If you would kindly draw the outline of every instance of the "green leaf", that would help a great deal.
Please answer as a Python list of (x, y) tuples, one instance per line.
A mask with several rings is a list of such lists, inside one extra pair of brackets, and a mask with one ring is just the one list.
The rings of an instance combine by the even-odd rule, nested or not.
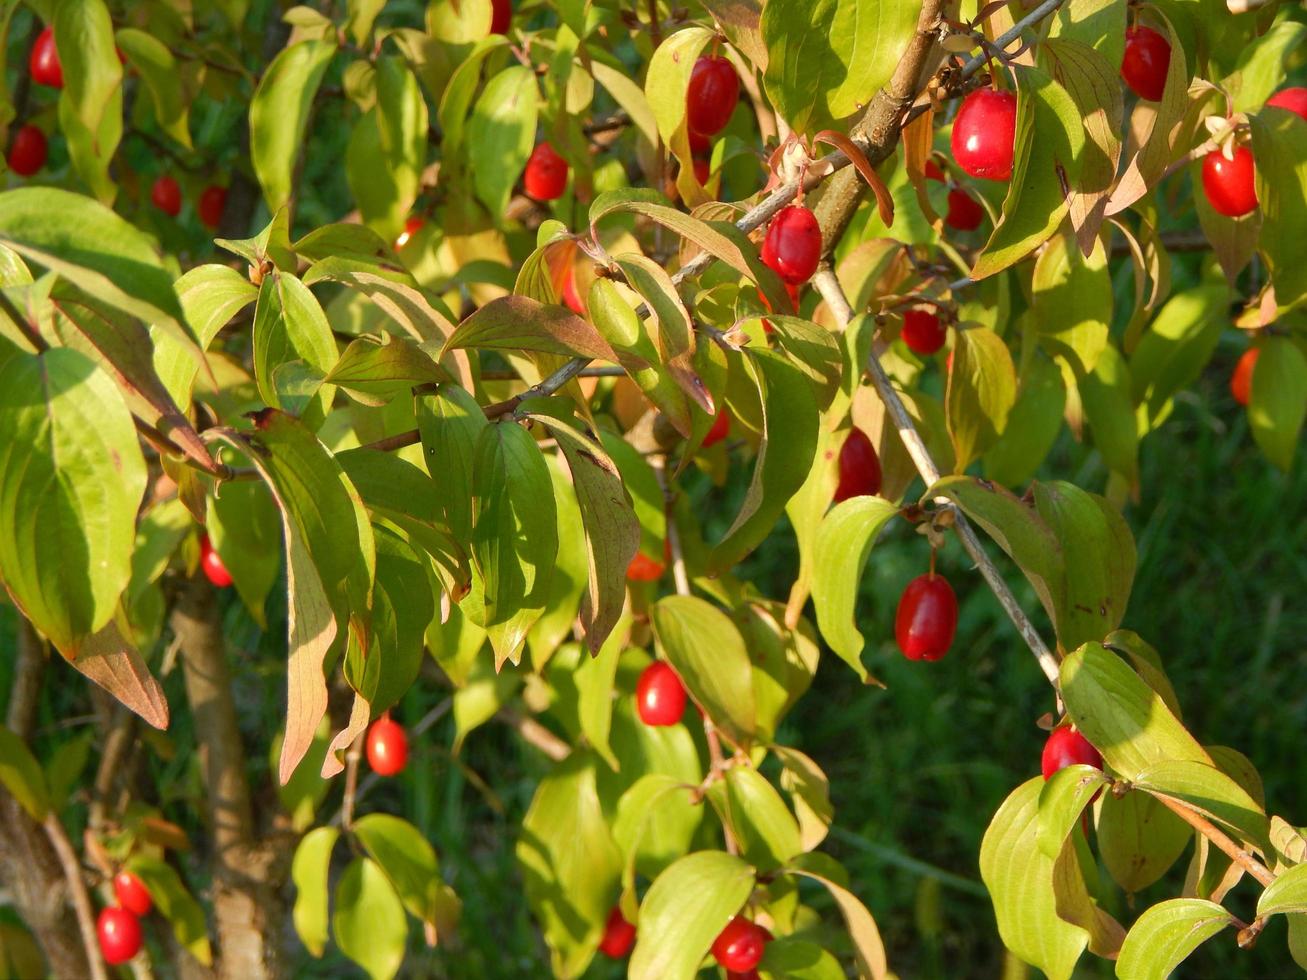
[[(462, 685), (454, 694), (453, 713), (455, 724), (455, 737), (450, 751), (457, 756), (467, 734), (494, 717), (495, 713), (514, 696), (522, 680), (519, 672), (505, 671), (496, 672), (495, 666), (488, 657), (477, 656), (472, 661)], [(480, 637), (474, 653), (479, 653), (484, 641), (484, 632), (474, 630), (469, 631), (471, 640)]]
[(69, 659), (74, 659), (83, 640), (108, 624), (130, 576), (137, 511), (145, 491), (147, 473), (131, 417), (114, 382), (85, 355), (67, 348), (55, 348), (38, 355), (14, 353), (0, 367), (0, 495), (0, 576), (16, 605)]
[(556, 354), (568, 357), (577, 356), (616, 362), (616, 354), (591, 324), (561, 306), (546, 304), (521, 296), (506, 296), (488, 302), (462, 322), (446, 342), (442, 353), (459, 348), (495, 349), (512, 351), (527, 350)]
[(1056, 860), (1084, 810), (1098, 794), (1108, 780), (1100, 769), (1086, 765), (1072, 765), (1059, 770), (1047, 779), (1039, 795), (1037, 843), (1043, 855), (1051, 860)]
[[(344, 284), (369, 299), (387, 319), (402, 328), (415, 342), (432, 347), (441, 346), (454, 331), (447, 308), (439, 299), (417, 287), (415, 281), (377, 268), (372, 262), (366, 263), (340, 255), (329, 255), (320, 259), (309, 269), (304, 278), (305, 285), (310, 285), (325, 279)], [(389, 333), (394, 333), (388, 321), (381, 323)], [(296, 250), (302, 253), (303, 241), (296, 243)], [(335, 247), (324, 239), (322, 247)], [(456, 356), (453, 361), (460, 362), (462, 356)]]
[(798, 750), (779, 745), (771, 747), (783, 767), (780, 777), (780, 786), (790, 794), (800, 830), (802, 849), (809, 852), (817, 847), (826, 836), (833, 820), (834, 810), (830, 798), (829, 780), (814, 760)]
[(1124, 980), (1166, 980), (1198, 946), (1234, 922), (1232, 916), (1219, 904), (1199, 899), (1182, 898), (1163, 901), (1146, 909), (1131, 928), (1122, 947), (1116, 967), (1116, 975)]
[(474, 575), (473, 593), (462, 604), (472, 619), (487, 630), (500, 667), (506, 659), (518, 664), (527, 632), (546, 606), (558, 546), (555, 506), (549, 470), (533, 437), (518, 424), (506, 422), (483, 427), (477, 443), (473, 482), (475, 516), (471, 540)]
[[(263, 280), (256, 305), (253, 330), (254, 370), (260, 394), (269, 406), (291, 410), (292, 404), (283, 404), (282, 395), (289, 394), (279, 382), (278, 373), (289, 365), (301, 364), (320, 382), (337, 363), (338, 353), (331, 327), (315, 296), (296, 276), (278, 271)], [(313, 428), (330, 407), (334, 387), (322, 383), (313, 395), (312, 404), (291, 413), (305, 418)]]
[(334, 938), (341, 951), (361, 967), (372, 980), (387, 980), (397, 974), (403, 962), (408, 931), (403, 904), (382, 869), (370, 859), (361, 857), (352, 861), (342, 876), (336, 888), (332, 926)]
[(787, 980), (844, 980), (846, 974), (839, 962), (830, 952), (813, 942), (791, 937), (783, 937), (766, 944), (763, 960), (759, 965), (759, 974), (768, 978), (783, 978)]
[(666, 660), (673, 666), (695, 701), (736, 742), (748, 741), (755, 731), (755, 706), (752, 693), (751, 662), (740, 633), (725, 614), (703, 599), (691, 596), (666, 596), (653, 606), (650, 616), (659, 646)]
[(812, 577), (812, 593), (819, 630), (836, 654), (852, 668), (865, 684), (869, 676), (861, 660), (865, 639), (857, 627), (856, 604), (863, 571), (877, 537), (884, 526), (898, 511), (893, 504), (879, 497), (859, 496), (841, 502), (829, 511), (818, 526), (814, 551)]
[(1259, 804), (1229, 776), (1213, 765), (1190, 760), (1162, 760), (1143, 769), (1133, 781), (1136, 788), (1155, 795), (1178, 800), (1225, 828), (1237, 838), (1263, 850), (1269, 850), (1269, 826), (1267, 817)]
[(534, 147), (540, 96), (533, 69), (515, 64), (502, 70), (489, 80), (473, 108), (467, 124), (467, 138), (474, 151), (472, 166), (473, 183), (477, 196), (493, 215), (502, 215), (507, 207), (513, 187), (522, 173)]
[(747, 766), (736, 766), (727, 770), (726, 779), (711, 786), (708, 795), (726, 827), (730, 828), (740, 846), (741, 856), (759, 871), (772, 871), (784, 865), (803, 851), (799, 828), (795, 817), (786, 806), (779, 793), (757, 770)]
[(992, 899), (1000, 935), (1005, 946), (1022, 960), (1043, 970), (1052, 980), (1068, 980), (1088, 942), (1088, 932), (1058, 917), (1053, 885), (1054, 863), (1038, 846), (1039, 799), (1045, 783), (1038, 775), (1022, 784), (1004, 802), (986, 830), (980, 852), (980, 873)]
[(1092, 373), (1079, 379), (1078, 388), (1082, 406), (1091, 430), (1094, 443), (1109, 469), (1125, 478), (1131, 487), (1138, 485), (1138, 426), (1132, 394), (1132, 381), (1129, 366), (1114, 345), (1108, 344), (1104, 349)]
[(138, 853), (128, 860), (125, 867), (139, 878), (148, 891), (157, 911), (169, 922), (178, 944), (185, 949), (201, 964), (209, 967), (213, 961), (204, 910), (188, 890), (173, 867), (161, 859)]
[(576, 671), (576, 682), (578, 693), (578, 718), (581, 731), (589, 743), (612, 769), (617, 770), (620, 765), (612, 749), (610, 741), (616, 673), (620, 656), (628, 640), (631, 624), (631, 618), (628, 612), (615, 625), (607, 639), (594, 656), (583, 661)]
[(441, 478), (436, 486), (440, 492), (438, 501), (452, 535), (459, 542), (469, 542), (472, 535), (472, 478), (477, 442), (487, 423), (481, 408), (469, 392), (454, 385), (439, 386), (436, 393), (419, 395), (415, 401), (419, 431), (428, 472)]
[(960, 473), (997, 441), (1006, 426), (1008, 416), (1016, 399), (1017, 380), (1010, 352), (1001, 337), (989, 328), (981, 327), (955, 331), (954, 364), (948, 375), (946, 402), (949, 430), (955, 453), (955, 471)]
[(1264, 890), (1258, 901), (1257, 910), (1258, 917), (1275, 914), (1307, 914), (1307, 864), (1301, 864), (1287, 869), (1277, 877), (1275, 881)]
[(111, 201), (115, 192), (107, 170), (122, 134), (122, 89), (123, 71), (115, 51), (113, 28), (109, 10), (103, 0), (60, 0), (53, 12), (52, 25), (65, 81), (59, 97), (60, 126), (67, 140), (75, 169), (102, 201)]
[(206, 527), (213, 545), (232, 577), (235, 588), (256, 622), (266, 630), (265, 602), (277, 579), (280, 568), (280, 526), (275, 503), (266, 486), (254, 481), (233, 481), (223, 485), (219, 493), (210, 499)]
[(1171, 713), (1158, 695), (1120, 658), (1097, 643), (1087, 643), (1063, 661), (1060, 674), (1062, 695), (1069, 715), (1076, 726), (1102, 754), (1112, 769), (1127, 780), (1134, 781), (1155, 764), (1167, 761), (1186, 761), (1212, 765), (1212, 761), (1202, 747)]
[(1272, 463), (1286, 472), (1291, 469), (1307, 412), (1307, 358), (1292, 339), (1285, 337), (1270, 337), (1264, 342), (1253, 373), (1251, 392), (1247, 413), (1253, 435), (1262, 451)]
[(175, 58), (164, 42), (144, 31), (126, 27), (117, 30), (116, 41), (131, 65), (139, 74), (150, 96), (156, 119), (160, 128), (184, 147), (191, 149), (191, 139), (188, 127), (189, 108), (183, 88), (179, 83), (179, 69)]
[(441, 879), (436, 856), (430, 844), (414, 826), (398, 817), (381, 813), (373, 813), (356, 820), (350, 828), (369, 856), (382, 869), (410, 914), (445, 933), (457, 919), (458, 901)]
[(1166, 417), (1172, 397), (1197, 378), (1209, 360), (1227, 321), (1228, 290), (1222, 285), (1194, 286), (1176, 293), (1160, 310), (1129, 359), (1129, 368), (1144, 430), (1156, 427)]
[(983, 464), (986, 479), (1011, 487), (1019, 486), (1030, 481), (1048, 454), (1061, 431), (1067, 393), (1062, 373), (1054, 362), (1042, 356), (1034, 355), (1021, 377), (1016, 400), (1011, 409), (1002, 436), (984, 455)]
[(393, 398), (419, 384), (437, 384), (451, 380), (448, 374), (422, 346), (409, 338), (389, 336), (384, 342), (367, 336), (351, 342), (324, 380), (350, 392), (366, 405), (384, 406)]
[(545, 458), (551, 477), (557, 522), (558, 550), (543, 613), (531, 626), (526, 639), (533, 669), (540, 672), (564, 642), (572, 637), (589, 579), (589, 552), (585, 537), (585, 526), (575, 488), (559, 455), (551, 454)]
[(483, 63), (489, 54), (510, 43), (505, 36), (495, 34), (478, 40), (452, 74), (440, 97), (438, 112), (438, 121), (443, 135), (442, 152), (452, 162), (462, 165), (459, 152), (464, 139), (464, 129), (469, 116), (471, 104), (481, 77)]
[(402, 230), (420, 189), (427, 148), (428, 112), (417, 80), (402, 57), (388, 56), (376, 60), (376, 104), (356, 125), (347, 150), (346, 175), (365, 221), (388, 240), (393, 240)]
[(730, 568), (762, 542), (772, 530), (788, 502), (804, 483), (811, 468), (817, 442), (818, 411), (812, 386), (804, 374), (782, 356), (767, 350), (749, 349), (743, 352), (743, 369), (757, 389), (761, 408), (761, 437), (752, 478), (741, 509), (725, 535), (713, 548), (709, 564), (711, 573), (717, 574)]
[(916, 29), (920, 6), (906, 0), (884, 0), (871, 6), (853, 0), (770, 0), (763, 7), (760, 30), (769, 55), (764, 84), (768, 97), (797, 133), (810, 134), (863, 108), (890, 79)]
[(1088, 258), (1084, 257), (1068, 235), (1057, 235), (1052, 238), (1036, 260), (1032, 281), (1033, 315), (1041, 344), (1048, 353), (1063, 360), (1075, 378), (1092, 372), (1108, 342), (1109, 325), (1112, 321), (1112, 291), (1106, 253), (1100, 240), (1096, 240)]
[(693, 68), (703, 49), (714, 36), (706, 27), (688, 26), (671, 35), (655, 48), (646, 73), (644, 94), (657, 126), (658, 134), (666, 144), (671, 144), (673, 137), (682, 126), (686, 116), (686, 95)]
[(182, 342), (173, 334), (158, 327), (151, 327), (153, 367), (158, 377), (177, 405), (185, 409), (190, 405), (195, 380), (201, 368), (200, 351), (207, 349), (222, 328), (238, 313), (258, 297), (258, 289), (231, 267), (216, 265), (202, 265), (190, 270), (177, 281), (176, 288), (187, 321), (199, 339), (199, 347)]
[(1068, 209), (1063, 180), (1073, 187), (1078, 183), (1081, 158), (1085, 143), (1085, 127), (1079, 108), (1064, 88), (1039, 69), (1014, 65), (1018, 86), (1018, 103), (1013, 171), (1000, 218), (970, 273), (973, 280), (988, 277), (1020, 261), (1056, 231)]
[(251, 161), (270, 211), (275, 212), (289, 201), (292, 191), (292, 174), (300, 150), (313, 101), (336, 47), (331, 41), (306, 40), (291, 45), (280, 52), (265, 71), (253, 95), (249, 112)]
[(701, 851), (683, 857), (664, 870), (653, 883), (641, 903), (636, 944), (630, 960), (628, 974), (631, 980), (692, 980), (715, 938), (726, 924), (742, 907), (753, 889), (755, 878), (754, 870), (739, 858), (719, 851)]
[(373, 24), (385, 5), (385, 0), (348, 0), (346, 29), (354, 39), (358, 46), (363, 47), (372, 31)]
[(1104, 865), (1115, 882), (1128, 893), (1137, 893), (1162, 878), (1186, 849), (1193, 838), (1192, 829), (1156, 799), (1146, 793), (1129, 792), (1119, 799), (1110, 793), (1102, 800), (1096, 831), (1096, 840)]
[(527, 899), (549, 946), (555, 976), (574, 977), (582, 974), (598, 946), (618, 885), (622, 862), (600, 806), (595, 777), (595, 758), (589, 753), (576, 751), (541, 781), (523, 822), (515, 854), (523, 870)]
[[(1307, 39), (1307, 25), (1291, 20), (1282, 19), (1263, 34), (1242, 47), (1234, 74), (1238, 75), (1238, 84), (1233, 91), (1234, 96), (1233, 107), (1235, 111), (1253, 112), (1261, 108), (1266, 101), (1284, 82), (1292, 59), (1300, 45)], [(1261, 160), (1259, 156), (1258, 161), (1260, 170)]]
[(697, 789), (672, 776), (661, 773), (652, 773), (640, 777), (620, 798), (612, 825), (614, 839), (625, 856), (627, 869), (623, 876), (633, 881), (635, 872), (652, 879), (688, 851), (704, 816), (704, 807), (692, 797)]
[(828, 890), (842, 913), (852, 942), (860, 976), (881, 980), (889, 977), (884, 945), (874, 918), (855, 894), (830, 878), (827, 867), (835, 863), (821, 853), (800, 856), (784, 873), (810, 878), (820, 883)]
[(0, 783), (19, 803), (35, 821), (44, 821), (49, 805), (49, 797), (44, 774), (39, 764), (23, 740), (7, 728), (0, 726)]

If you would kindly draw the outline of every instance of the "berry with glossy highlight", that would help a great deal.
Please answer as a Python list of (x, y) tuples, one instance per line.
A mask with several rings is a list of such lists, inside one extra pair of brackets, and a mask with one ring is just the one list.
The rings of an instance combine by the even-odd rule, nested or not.
[(53, 27), (47, 26), (39, 34), (32, 48), (29, 59), (29, 69), (32, 80), (38, 84), (55, 88), (62, 88), (64, 83), (62, 69), (54, 38)]
[(48, 148), (46, 137), (40, 128), (31, 124), (26, 124), (18, 129), (14, 134), (7, 159), (8, 165), (13, 172), (21, 176), (32, 176), (42, 168), (47, 160)]
[(394, 776), (401, 772), (406, 766), (408, 752), (408, 739), (403, 727), (393, 720), (386, 714), (373, 723), (368, 731), (365, 746), (368, 762), (373, 771), (382, 776)]
[(908, 348), (919, 355), (926, 356), (932, 355), (942, 348), (947, 336), (947, 328), (936, 314), (923, 310), (909, 310), (904, 313), (904, 319), (901, 335)]
[(710, 137), (720, 132), (728, 123), (739, 97), (739, 79), (731, 62), (723, 56), (703, 56), (698, 59), (693, 68), (686, 95), (686, 117), (688, 130), (703, 137)]
[(105, 907), (99, 914), (97, 924), (97, 933), (102, 955), (107, 963), (112, 966), (123, 964), (135, 957), (142, 945), (142, 932), (138, 918), (131, 912), (123, 908), (113, 907)]
[(984, 88), (972, 92), (963, 100), (952, 129), (951, 144), (954, 160), (963, 171), (974, 177), (993, 180), (1006, 180), (1011, 178), (1014, 154), (1017, 107), (1017, 98), (1012, 92)]
[(798, 285), (808, 281), (816, 270), (821, 255), (822, 241), (821, 230), (812, 211), (801, 205), (792, 205), (783, 209), (773, 217), (766, 234), (761, 251), (762, 260), (787, 284)]
[(138, 917), (142, 917), (149, 914), (152, 908), (152, 898), (144, 883), (132, 872), (123, 870), (113, 878), (113, 886), (115, 897), (120, 906)]
[(1286, 109), (1307, 120), (1307, 87), (1290, 87), (1280, 91), (1267, 100), (1266, 105)]
[(1125, 44), (1121, 75), (1126, 84), (1141, 98), (1151, 101), (1159, 101), (1163, 96), (1171, 55), (1171, 46), (1168, 40), (1157, 31), (1147, 26), (1138, 25), (1127, 29), (1125, 37)]
[(1043, 777), (1046, 781), (1056, 772), (1071, 765), (1084, 764), (1102, 770), (1103, 766), (1102, 756), (1086, 738), (1072, 727), (1062, 726), (1051, 732), (1042, 752), (1041, 759), (1041, 769)]
[(543, 141), (536, 146), (527, 163), (524, 175), (524, 189), (529, 196), (540, 201), (549, 201), (557, 199), (562, 196), (566, 188), (569, 168), (567, 163), (554, 149), (548, 141)]
[(855, 496), (873, 496), (880, 492), (882, 481), (882, 469), (876, 450), (869, 437), (860, 428), (854, 427), (850, 431), (841, 448), (838, 461), (839, 475), (838, 483), (833, 499), (836, 504)]
[(213, 547), (208, 534), (202, 534), (199, 541), (200, 549), (200, 567), (206, 578), (215, 586), (219, 588), (224, 588), (232, 585), (233, 579), (218, 553)]
[(637, 683), (636, 694), (637, 711), (641, 720), (649, 726), (662, 727), (677, 724), (681, 719), (687, 700), (686, 690), (672, 667), (664, 661), (655, 661), (643, 671)]
[(1253, 153), (1245, 146), (1238, 146), (1234, 151), (1232, 159), (1227, 159), (1219, 148), (1209, 152), (1204, 159), (1201, 172), (1203, 189), (1208, 202), (1217, 213), (1230, 217), (1239, 217), (1250, 213), (1258, 207), (1254, 176), (1255, 172)]
[(718, 963), (728, 971), (747, 972), (752, 970), (761, 962), (767, 944), (773, 937), (767, 929), (738, 915), (730, 920), (712, 944), (711, 951)]
[(955, 594), (946, 579), (938, 573), (928, 573), (911, 581), (902, 595), (896, 612), (895, 627), (896, 640), (902, 653), (910, 660), (939, 660), (946, 654), (954, 638), (958, 617), (958, 608)]
[(1245, 351), (1238, 361), (1230, 381), (1230, 391), (1235, 401), (1240, 405), (1245, 407), (1249, 404), (1255, 366), (1260, 354), (1260, 348), (1252, 347)]

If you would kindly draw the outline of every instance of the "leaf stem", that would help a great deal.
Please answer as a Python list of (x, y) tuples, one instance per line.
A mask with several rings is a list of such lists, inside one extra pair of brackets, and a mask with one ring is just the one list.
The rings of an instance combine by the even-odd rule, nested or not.
[(1150, 794), (1179, 817), (1204, 836), (1265, 887), (1273, 883), (1277, 878), (1273, 873), (1206, 818), (1183, 802), (1161, 794)]

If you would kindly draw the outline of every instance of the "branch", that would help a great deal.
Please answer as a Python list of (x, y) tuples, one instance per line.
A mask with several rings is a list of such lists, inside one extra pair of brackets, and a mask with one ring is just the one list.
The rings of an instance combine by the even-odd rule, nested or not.
[(567, 758), (570, 754), (572, 747), (531, 717), (522, 714), (514, 709), (505, 707), (496, 712), (495, 718), (515, 729), (524, 740), (538, 749), (548, 757), (557, 762)]
[(28, 621), (20, 616), (18, 625), (17, 652), (13, 665), (13, 674), (6, 718), (6, 727), (21, 738), (27, 738), (33, 730), (42, 682), (47, 662), (46, 651), (42, 640)]
[(77, 857), (63, 827), (55, 813), (49, 813), (43, 825), (46, 833), (60, 862), (70, 893), (85, 951), (89, 975), (94, 980), (107, 980), (107, 975), (99, 951), (95, 918)]
[(1199, 813), (1184, 803), (1164, 795), (1150, 794), (1215, 845), (1266, 888), (1276, 880), (1276, 876), (1250, 854), (1241, 848), (1227, 835)]

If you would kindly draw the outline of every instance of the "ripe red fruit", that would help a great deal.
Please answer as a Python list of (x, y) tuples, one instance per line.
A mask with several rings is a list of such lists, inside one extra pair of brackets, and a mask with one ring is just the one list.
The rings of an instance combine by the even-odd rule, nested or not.
[(746, 972), (753, 970), (761, 961), (767, 944), (773, 937), (767, 929), (738, 915), (731, 919), (712, 944), (711, 951), (718, 963), (729, 971)]
[(491, 33), (503, 35), (507, 33), (511, 22), (512, 10), (511, 0), (492, 0), (492, 8)]
[(965, 191), (955, 188), (949, 191), (947, 199), (948, 209), (944, 221), (949, 227), (962, 231), (971, 231), (979, 227), (985, 216), (984, 208)]
[(152, 203), (158, 208), (174, 218), (180, 213), (182, 201), (180, 186), (173, 177), (165, 175), (157, 178), (152, 187), (151, 194)]
[(972, 92), (963, 100), (953, 126), (951, 144), (954, 159), (964, 172), (974, 177), (995, 180), (1006, 180), (1011, 177), (1014, 153), (1017, 101), (1014, 93), (984, 88)]
[(708, 151), (711, 147), (711, 137), (691, 130), (688, 133), (689, 146), (693, 154), (700, 154)]
[(628, 580), (638, 582), (655, 582), (661, 579), (665, 570), (665, 566), (656, 560), (647, 556), (641, 552), (637, 552), (629, 564), (626, 574)]
[(197, 213), (202, 223), (211, 229), (215, 229), (219, 226), (226, 205), (227, 189), (217, 185), (209, 185), (200, 195), (197, 205)]
[(927, 160), (924, 167), (924, 175), (927, 180), (933, 180), (941, 183), (945, 181), (945, 175), (939, 166), (932, 160)]
[(1254, 370), (1258, 358), (1260, 354), (1260, 348), (1255, 347), (1247, 349), (1237, 363), (1230, 381), (1230, 390), (1233, 397), (1238, 404), (1245, 407), (1249, 404)]
[(35, 125), (27, 124), (18, 129), (13, 138), (8, 157), (9, 168), (21, 176), (30, 176), (38, 172), (46, 162), (48, 148), (46, 138), (42, 130)]
[(113, 887), (116, 899), (120, 906), (137, 917), (148, 915), (152, 907), (152, 898), (147, 888), (136, 875), (129, 871), (124, 870), (113, 878)]
[(1267, 101), (1266, 105), (1286, 109), (1295, 113), (1307, 121), (1307, 87), (1291, 87), (1279, 91)]
[(1135, 26), (1126, 30), (1124, 54), (1121, 70), (1121, 76), (1129, 87), (1142, 98), (1151, 101), (1159, 101), (1163, 95), (1171, 54), (1171, 45), (1165, 37), (1155, 30), (1146, 26)]
[(773, 217), (764, 240), (761, 253), (762, 260), (785, 282), (791, 285), (799, 285), (810, 279), (816, 269), (821, 254), (822, 244), (821, 230), (813, 212), (801, 205), (792, 205), (783, 209)]
[(97, 925), (98, 938), (103, 957), (108, 965), (118, 965), (130, 961), (140, 950), (142, 943), (142, 931), (137, 917), (126, 909), (114, 907), (106, 907), (99, 913)]
[(396, 250), (404, 248), (421, 229), (425, 223), (421, 217), (415, 216), (411, 216), (406, 220), (404, 230), (397, 236), (394, 246)]
[(202, 534), (200, 540), (200, 567), (204, 574), (215, 587), (222, 588), (230, 586), (233, 580), (221, 558), (212, 545), (208, 534)]
[(947, 329), (941, 322), (937, 315), (923, 310), (909, 310), (904, 313), (904, 320), (901, 335), (908, 348), (919, 355), (928, 356), (935, 354), (944, 344), (947, 334)]
[(365, 745), (367, 758), (370, 766), (377, 774), (384, 776), (392, 776), (401, 772), (407, 763), (408, 741), (403, 727), (394, 721), (386, 714), (372, 724), (368, 732)]
[(1041, 759), (1041, 769), (1045, 781), (1058, 771), (1073, 764), (1085, 764), (1101, 770), (1103, 766), (1102, 756), (1079, 732), (1068, 726), (1064, 726), (1056, 729), (1051, 733), (1043, 749)]
[(697, 182), (701, 185), (706, 186), (711, 176), (711, 171), (710, 162), (706, 159), (702, 157), (695, 157), (693, 160), (693, 171)]
[(690, 132), (710, 137), (721, 131), (729, 121), (739, 97), (739, 79), (731, 62), (723, 56), (705, 56), (698, 59), (693, 68), (686, 96), (687, 127)]
[(553, 148), (549, 142), (545, 141), (537, 145), (527, 163), (524, 176), (524, 187), (527, 194), (533, 198), (542, 201), (554, 200), (562, 196), (566, 187), (568, 175), (568, 164)]
[(649, 726), (662, 727), (678, 723), (684, 711), (687, 699), (686, 691), (675, 671), (664, 661), (655, 661), (643, 671), (637, 683), (636, 694), (637, 711), (642, 721)]
[(1254, 211), (1258, 206), (1254, 178), (1255, 171), (1253, 153), (1245, 146), (1239, 146), (1234, 150), (1233, 159), (1227, 159), (1219, 149), (1208, 152), (1202, 166), (1202, 181), (1204, 192), (1210, 205), (1217, 213), (1230, 217), (1239, 217)]
[(62, 69), (54, 39), (53, 27), (47, 25), (38, 36), (31, 51), (29, 61), (29, 69), (32, 80), (38, 84), (61, 89), (64, 83)]
[(615, 906), (611, 911), (606, 923), (604, 933), (599, 946), (599, 951), (613, 959), (621, 959), (628, 955), (635, 941), (636, 935), (636, 927), (625, 919), (619, 907)]
[(838, 503), (855, 496), (873, 496), (881, 490), (882, 472), (880, 462), (874, 446), (868, 436), (861, 429), (854, 427), (850, 431), (839, 453), (839, 479), (833, 500)]
[(904, 591), (897, 609), (895, 624), (896, 640), (901, 651), (910, 660), (939, 660), (946, 654), (954, 638), (958, 616), (957, 602), (952, 588), (944, 577), (936, 573), (929, 573), (912, 580)]
[(724, 408), (719, 410), (714, 418), (714, 422), (705, 436), (701, 444), (702, 448), (707, 448), (719, 442), (728, 435), (730, 428), (730, 418), (728, 413)]

